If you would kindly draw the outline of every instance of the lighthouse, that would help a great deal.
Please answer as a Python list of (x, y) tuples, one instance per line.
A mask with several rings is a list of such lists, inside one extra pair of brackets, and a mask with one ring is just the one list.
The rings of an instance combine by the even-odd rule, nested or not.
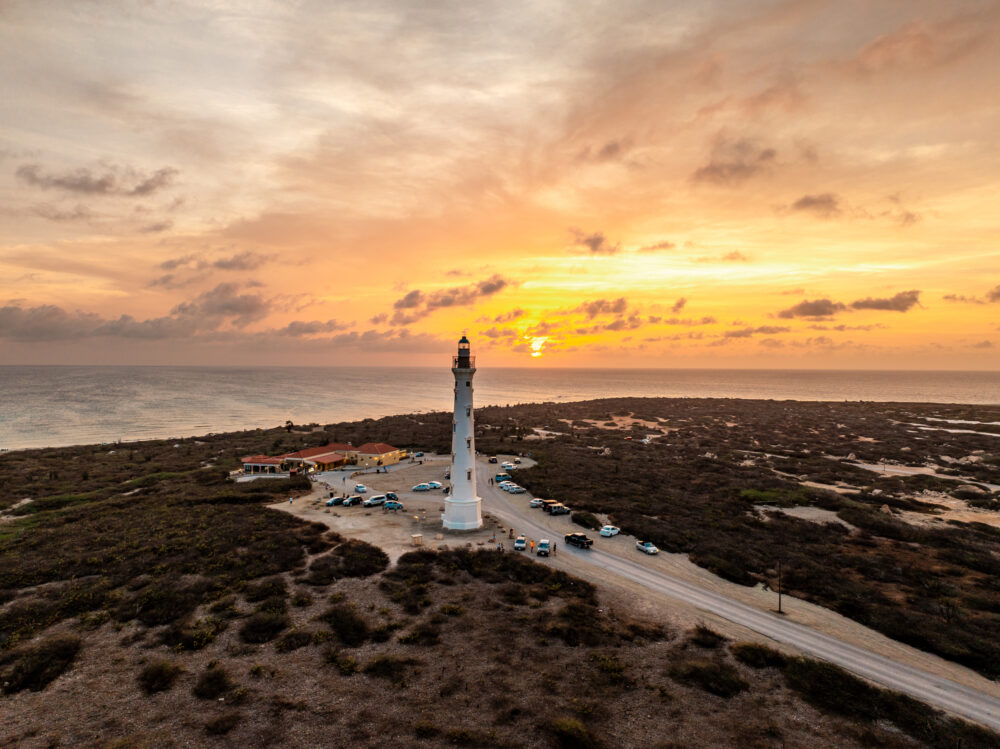
[(451, 465), (451, 494), (445, 501), (445, 511), (442, 517), (444, 528), (456, 530), (478, 529), (482, 526), (481, 499), (477, 494), (475, 453), (472, 380), (475, 373), (475, 359), (471, 355), (469, 340), (463, 335), (458, 344), (458, 354), (453, 357), (452, 370), (455, 379), (453, 430)]

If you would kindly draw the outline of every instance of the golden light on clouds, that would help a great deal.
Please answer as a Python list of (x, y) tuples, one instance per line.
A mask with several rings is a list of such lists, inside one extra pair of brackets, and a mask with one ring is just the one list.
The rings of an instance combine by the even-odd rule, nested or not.
[(577, 4), (371, 2), (91, 4), (14, 0), (0, 10), (0, 64), (5, 72), (0, 135), (0, 358), (4, 363), (439, 364), (465, 329), (482, 360), (498, 365), (596, 366), (613, 353), (618, 366), (996, 368), (1000, 363), (1000, 113), (994, 105), (1000, 73), (1000, 6), (979, 0), (890, 2), (608, 2), (580, 14)]

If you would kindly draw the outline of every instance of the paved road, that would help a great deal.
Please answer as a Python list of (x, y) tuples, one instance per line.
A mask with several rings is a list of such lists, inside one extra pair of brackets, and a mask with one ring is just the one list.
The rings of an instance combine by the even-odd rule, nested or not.
[(984, 693), (914, 667), (903, 664), (762, 610), (653, 569), (644, 564), (641, 557), (632, 561), (596, 548), (585, 551), (563, 545), (562, 538), (540, 523), (541, 511), (529, 509), (524, 495), (511, 496), (487, 484), (490, 466), (483, 462), (478, 473), (482, 477), (480, 491), (486, 511), (527, 535), (537, 538), (550, 538), (560, 544), (560, 557), (569, 554), (581, 565), (591, 564), (750, 629), (777, 641), (794, 647), (808, 655), (830, 662), (877, 683), (996, 730), (1000, 730), (1000, 700)]

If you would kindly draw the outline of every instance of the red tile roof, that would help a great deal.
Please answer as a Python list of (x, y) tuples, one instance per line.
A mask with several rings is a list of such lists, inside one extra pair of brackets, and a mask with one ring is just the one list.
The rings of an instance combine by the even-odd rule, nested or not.
[(329, 452), (311, 456), (305, 462), (316, 463), (323, 463), (325, 464), (337, 462), (342, 462), (346, 461), (346, 456), (338, 452)]
[(356, 449), (359, 454), (370, 455), (379, 455), (394, 452), (398, 449), (386, 443), (366, 443)]
[(271, 457), (264, 455), (256, 455), (242, 458), (242, 463), (273, 465), (278, 465), (283, 462), (281, 457)]

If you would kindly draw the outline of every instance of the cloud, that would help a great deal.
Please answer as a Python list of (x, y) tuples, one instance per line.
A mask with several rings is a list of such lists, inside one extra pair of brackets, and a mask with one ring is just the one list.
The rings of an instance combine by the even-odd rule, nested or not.
[(170, 314), (182, 317), (209, 318), (229, 318), (236, 326), (242, 327), (267, 315), (270, 310), (270, 304), (258, 294), (239, 294), (239, 285), (232, 283), (222, 283), (198, 296), (194, 300), (177, 305)]
[(620, 251), (621, 245), (617, 243), (613, 244), (609, 242), (603, 233), (597, 232), (590, 234), (585, 233), (578, 229), (569, 229), (573, 239), (573, 245), (578, 248), (588, 251), (593, 254), (615, 254)]
[(689, 326), (694, 326), (715, 324), (719, 321), (713, 316), (704, 316), (698, 319), (686, 318), (670, 318), (663, 320), (664, 324), (670, 325)]
[(294, 321), (282, 328), (274, 330), (274, 334), (281, 336), (288, 336), (299, 337), (346, 330), (350, 325), (332, 319), (324, 322), (318, 321)]
[(158, 222), (140, 227), (139, 232), (142, 233), (160, 233), (168, 230), (173, 227), (173, 222), (169, 220)]
[(748, 327), (736, 330), (728, 330), (723, 333), (723, 337), (728, 338), (747, 338), (758, 334), (769, 335), (773, 335), (781, 333), (789, 332), (791, 328), (778, 326), (760, 326), (758, 327)]
[[(481, 299), (494, 295), (514, 283), (498, 274), (473, 284), (425, 293), (419, 290), (412, 290), (394, 303), (393, 307), (396, 311), (392, 318), (393, 325), (407, 325), (425, 317), (438, 309), (472, 305)], [(410, 310), (409, 314), (403, 310)]]
[(167, 271), (174, 270), (180, 267), (188, 265), (197, 260), (198, 256), (194, 254), (190, 254), (180, 257), (169, 259), (160, 263), (160, 268)]
[(519, 308), (500, 314), (493, 318), (493, 322), (498, 323), (509, 322), (518, 319), (526, 314), (525, 310)]
[(1000, 285), (998, 285), (986, 293), (988, 294), (986, 296), (988, 302), (1000, 302)]
[(653, 252), (674, 249), (677, 245), (673, 242), (665, 240), (639, 247), (639, 252)]
[(788, 290), (779, 292), (782, 295), (800, 295), (805, 293), (803, 289), (799, 288)]
[(617, 161), (622, 160), (632, 147), (632, 141), (626, 137), (622, 139), (614, 139), (606, 141), (600, 148), (593, 149), (589, 146), (578, 154), (578, 159), (582, 161), (592, 161), (596, 162)]
[(622, 297), (615, 300), (600, 299), (591, 301), (586, 301), (577, 307), (569, 311), (572, 312), (580, 312), (585, 314), (590, 319), (602, 314), (614, 314), (619, 315), (625, 312), (627, 308), (627, 303), (626, 298)]
[(804, 300), (798, 304), (777, 313), (778, 318), (788, 319), (799, 317), (807, 317), (811, 318), (828, 317), (846, 309), (846, 305), (829, 299), (825, 299), (808, 300)]
[(133, 197), (144, 197), (170, 186), (178, 172), (177, 168), (165, 167), (150, 174), (144, 174), (129, 167), (106, 166), (100, 171), (86, 168), (82, 168), (60, 174), (45, 173), (40, 164), (24, 164), (16, 170), (16, 176), (27, 184), (44, 190), (55, 189), (68, 192), (92, 195), (109, 195)]
[(691, 177), (692, 181), (722, 185), (735, 185), (768, 171), (776, 159), (777, 151), (754, 140), (745, 138), (735, 140), (719, 137), (714, 142), (709, 162), (695, 171)]
[(519, 336), (518, 330), (510, 329), (501, 329), (494, 326), (487, 330), (481, 332), (480, 335), (490, 339), (509, 338), (515, 338)]
[(211, 263), (212, 267), (217, 269), (234, 270), (253, 270), (274, 259), (274, 255), (266, 255), (257, 253), (250, 251), (245, 251), (228, 258), (221, 258), (216, 260)]
[(813, 195), (804, 195), (797, 200), (790, 206), (790, 210), (794, 212), (807, 212), (823, 218), (830, 218), (841, 213), (840, 197), (832, 193), (822, 193)]
[(687, 299), (681, 296), (671, 307), (671, 312), (675, 314), (679, 312), (684, 308), (687, 303)]
[[(962, 295), (948, 294), (941, 297), (945, 301), (955, 303), (967, 303), (981, 305), (987, 304), (985, 301), (977, 297), (973, 297)], [(1000, 287), (995, 291), (1000, 292)]]
[(31, 208), (31, 212), (40, 217), (57, 222), (67, 222), (88, 221), (94, 219), (94, 214), (86, 207), (79, 204), (71, 209), (61, 209), (56, 206), (44, 203), (36, 205)]
[(972, 345), (972, 348), (979, 349), (991, 349), (995, 346), (990, 340), (984, 340), (979, 342)]
[(860, 310), (865, 309), (889, 311), (905, 312), (915, 306), (919, 306), (919, 296), (921, 292), (918, 290), (911, 290), (898, 293), (890, 298), (868, 298), (857, 300), (851, 303), (851, 308)]
[(750, 258), (739, 251), (732, 251), (720, 256), (703, 256), (696, 258), (697, 262), (705, 263), (710, 262), (749, 262)]
[(388, 314), (384, 313), (381, 313), (370, 318), (370, 322), (373, 324), (382, 324), (388, 321)]

